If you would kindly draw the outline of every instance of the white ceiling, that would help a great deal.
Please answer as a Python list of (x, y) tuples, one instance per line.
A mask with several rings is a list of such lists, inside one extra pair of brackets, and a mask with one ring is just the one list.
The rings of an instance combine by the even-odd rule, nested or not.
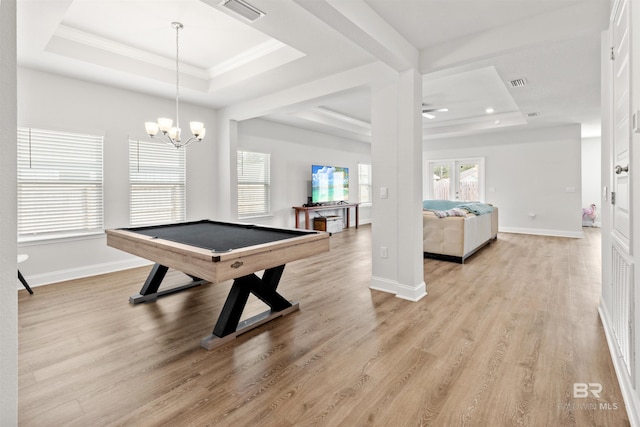
[[(434, 120), (424, 119), (424, 138), (492, 131), (512, 126), (542, 126), (569, 123), (583, 123), (583, 136), (600, 135), (600, 32), (608, 26), (608, 0), (246, 0), (267, 14), (253, 23), (220, 6), (220, 0), (18, 0), (18, 65), (170, 98), (175, 97), (175, 32), (170, 23), (177, 20), (185, 26), (180, 33), (180, 99), (226, 111), (238, 118), (260, 117), (363, 141), (370, 140), (370, 88), (392, 74), (415, 66), (423, 75), (423, 102), (432, 107), (447, 107)], [(528, 85), (512, 89), (509, 80), (525, 78)], [(489, 106), (496, 111), (490, 115), (485, 112)]]

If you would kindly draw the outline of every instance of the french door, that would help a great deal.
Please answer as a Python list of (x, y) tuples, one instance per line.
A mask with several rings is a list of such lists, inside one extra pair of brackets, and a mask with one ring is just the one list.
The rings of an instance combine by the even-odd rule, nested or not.
[(428, 185), (428, 198), (438, 200), (480, 201), (484, 201), (484, 159), (480, 158), (473, 159), (445, 160), (429, 162), (428, 172), (430, 179), (427, 179)]

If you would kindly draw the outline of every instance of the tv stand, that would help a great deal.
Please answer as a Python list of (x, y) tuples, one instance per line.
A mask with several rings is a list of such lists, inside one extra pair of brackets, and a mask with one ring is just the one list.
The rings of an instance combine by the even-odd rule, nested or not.
[(344, 209), (346, 212), (346, 228), (350, 227), (350, 212), (351, 208), (355, 208), (355, 228), (358, 228), (359, 224), (359, 203), (344, 203), (328, 204), (324, 204), (312, 206), (307, 205), (303, 206), (294, 206), (295, 214), (295, 227), (300, 229), (300, 223), (299, 214), (303, 211), (305, 219), (305, 229), (310, 229), (310, 212), (325, 210), (331, 210)]

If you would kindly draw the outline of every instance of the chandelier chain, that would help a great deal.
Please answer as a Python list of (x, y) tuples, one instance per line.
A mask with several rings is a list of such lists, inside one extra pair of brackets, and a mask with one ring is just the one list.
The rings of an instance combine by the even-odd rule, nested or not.
[(179, 31), (183, 26), (179, 23), (174, 23), (176, 30), (176, 127), (178, 128), (180, 127), (179, 122)]

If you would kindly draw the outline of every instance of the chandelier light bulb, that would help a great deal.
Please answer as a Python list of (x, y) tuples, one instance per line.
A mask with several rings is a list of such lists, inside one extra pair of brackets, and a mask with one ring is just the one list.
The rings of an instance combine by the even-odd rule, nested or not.
[(150, 137), (152, 137), (156, 136), (159, 130), (159, 126), (157, 122), (145, 122), (145, 129), (147, 133)]
[(173, 126), (173, 120), (168, 118), (158, 118), (158, 125), (160, 130), (164, 133), (168, 133)]
[(196, 136), (197, 136), (201, 133), (204, 128), (204, 124), (201, 122), (192, 121), (191, 123), (190, 121), (190, 129), (192, 133)]
[(180, 142), (180, 139), (181, 129), (176, 127), (172, 127), (168, 132), (168, 134), (171, 139), (172, 140), (176, 142)]

